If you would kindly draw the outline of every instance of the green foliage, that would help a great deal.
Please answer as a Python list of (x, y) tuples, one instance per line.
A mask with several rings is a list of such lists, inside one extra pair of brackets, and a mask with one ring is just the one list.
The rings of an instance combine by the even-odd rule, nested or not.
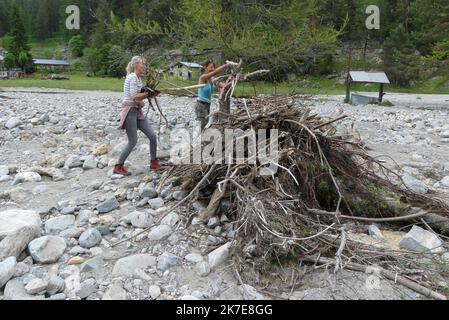
[[(103, 46), (107, 44), (120, 46), (124, 52), (136, 54), (147, 52), (154, 53), (172, 49), (181, 49), (183, 56), (174, 59), (194, 60), (191, 50), (214, 52), (214, 58), (236, 59), (242, 57), (249, 72), (260, 68), (273, 70), (269, 80), (274, 83), (286, 79), (290, 73), (298, 75), (323, 75), (344, 69), (339, 65), (342, 56), (346, 58), (348, 47), (359, 48), (368, 46), (368, 53), (374, 49), (385, 49), (383, 55), (385, 66), (395, 85), (402, 86), (417, 83), (430, 73), (425, 70), (432, 70), (441, 75), (448, 70), (446, 46), (449, 39), (449, 2), (445, 0), (251, 0), (244, 1), (234, 0), (97, 0), (0, 0), (0, 37), (17, 30), (17, 26), (39, 43), (44, 43), (57, 35), (66, 41), (74, 39), (70, 47), (73, 57), (80, 57), (86, 46), (99, 51), (84, 60), (106, 61)], [(81, 30), (66, 30), (65, 25), (65, 7), (73, 4), (80, 8)], [(381, 13), (381, 30), (367, 30), (365, 23), (367, 16), (365, 12), (368, 5), (378, 5)], [(43, 48), (37, 49), (33, 46), (33, 54), (40, 58), (62, 56), (59, 52)], [(97, 73), (119, 75), (121, 62), (111, 70), (102, 66), (96, 68)], [(376, 63), (354, 63), (354, 68), (384, 68), (376, 58)], [(16, 25), (16, 12), (21, 16), (22, 24)], [(21, 47), (14, 51), (16, 55), (29, 49)], [(119, 51), (117, 47), (113, 53), (116, 62)], [(172, 61), (164, 61), (165, 66)]]
[[(430, 65), (436, 68), (437, 70), (436, 74), (447, 76), (447, 74), (449, 71), (449, 39), (444, 41), (439, 42), (434, 46), (431, 55), (427, 56), (425, 61)], [(444, 81), (439, 85), (443, 85), (448, 80), (444, 79)]]
[(8, 69), (12, 69), (16, 67), (17, 63), (15, 55), (11, 53), (8, 53), (4, 58), (4, 63), (3, 63), (5, 68)]
[(27, 37), (24, 25), (17, 6), (14, 6), (11, 20), (12, 26), (11, 30), (9, 33), (10, 41), (6, 49), (17, 57), (21, 51), (29, 51), (29, 48), (27, 44)]
[[(413, 45), (403, 25), (399, 25), (392, 33), (384, 45), (384, 52), (385, 70), (395, 86), (408, 86), (413, 84), (420, 76), (422, 58)], [(402, 44), (399, 47), (398, 44)]]
[(106, 44), (99, 48), (85, 48), (84, 53), (83, 60), (86, 68), (96, 76), (106, 76), (121, 77), (125, 75), (126, 71), (126, 66), (130, 58), (128, 54), (119, 46), (113, 46), (110, 44)]
[(316, 73), (320, 75), (324, 75), (332, 73), (334, 69), (335, 63), (334, 57), (333, 55), (329, 53), (322, 56), (319, 60), (316, 67)]
[(97, 59), (98, 66), (98, 70), (99, 70), (98, 74), (103, 75), (103, 76), (108, 75), (109, 67), (109, 53), (112, 47), (112, 45), (110, 44), (106, 44), (101, 47), (102, 48), (97, 49), (97, 55), (98, 61)]
[(27, 37), (23, 21), (19, 12), (18, 6), (14, 6), (13, 8), (11, 20), (12, 25), (10, 33), (8, 34), (9, 38), (8, 39), (6, 48), (8, 51), (8, 59), (5, 63), (5, 68), (19, 68), (27, 73), (31, 73), (35, 71), (33, 59), (29, 51), (29, 47), (27, 44)]
[(164, 38), (164, 33), (158, 22), (150, 20), (140, 20), (127, 18), (122, 21), (111, 11), (110, 18), (110, 32), (116, 35), (118, 42), (130, 48), (141, 49), (153, 46), (158, 43), (163, 36)]
[(410, 23), (410, 33), (412, 40), (416, 47), (423, 55), (427, 55), (431, 54), (433, 48), (436, 43), (443, 42), (449, 39), (447, 31), (449, 28), (449, 2), (446, 0), (416, 0), (411, 2)]
[(83, 54), (83, 50), (86, 48), (86, 44), (80, 35), (78, 35), (71, 38), (68, 45), (71, 53), (73, 57), (81, 57)]
[(124, 51), (122, 47), (115, 45), (110, 48), (108, 56), (108, 75), (120, 78), (126, 75), (126, 68), (127, 64), (130, 59), (129, 55)]
[(321, 207), (325, 208), (330, 209), (332, 210), (335, 205), (335, 202), (337, 199), (335, 191), (331, 188), (328, 182), (323, 180), (319, 182), (318, 186), (316, 188), (316, 197)]
[(235, 2), (227, 3), (226, 7), (222, 1), (214, 0), (206, 2), (198, 0), (184, 0), (176, 12), (180, 20), (173, 28), (181, 41), (201, 50), (210, 49), (221, 51), (230, 59), (236, 59), (241, 56), (252, 69), (269, 68), (276, 79), (282, 79), (290, 72), (312, 71), (318, 69), (318, 65), (324, 57), (330, 55), (334, 52), (339, 31), (323, 25), (318, 22), (314, 1), (289, 1), (283, 2), (278, 6), (273, 7), (254, 2), (237, 6)]
[(381, 189), (374, 185), (369, 185), (368, 189), (369, 191), (369, 195), (363, 199), (359, 199), (350, 203), (351, 208), (355, 214), (362, 216), (371, 215), (391, 213), (393, 211), (388, 204), (385, 199), (385, 195)]
[(10, 36), (6, 35), (2, 38), (0, 43), (2, 47), (7, 48), (11, 47), (12, 39)]
[(98, 73), (98, 65), (99, 57), (98, 50), (93, 48), (85, 48), (83, 52), (83, 59), (85, 66), (88, 71), (93, 73), (95, 75), (99, 74)]
[(432, 57), (439, 61), (442, 61), (449, 60), (449, 39), (444, 41), (439, 42), (434, 46), (432, 54)]

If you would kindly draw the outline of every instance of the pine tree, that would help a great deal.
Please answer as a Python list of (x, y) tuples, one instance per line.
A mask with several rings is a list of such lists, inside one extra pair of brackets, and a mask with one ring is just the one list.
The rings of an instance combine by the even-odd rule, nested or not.
[(419, 51), (424, 55), (430, 54), (434, 46), (438, 43), (449, 39), (448, 29), (449, 31), (449, 2), (446, 0), (416, 0), (412, 6), (412, 18), (411, 23), (412, 29), (411, 36)]
[(16, 67), (20, 68), (24, 71), (28, 73), (34, 72), (35, 69), (29, 46), (27, 44), (27, 37), (23, 21), (20, 15), (18, 6), (14, 5), (11, 18), (11, 23), (12, 27), (9, 35), (11, 40), (7, 49), (9, 54), (13, 55), (15, 58)]
[(406, 86), (413, 85), (416, 80), (419, 79), (420, 73), (421, 56), (417, 52), (409, 36), (405, 31), (405, 27), (402, 24), (392, 31), (390, 36), (384, 44), (384, 56), (385, 70), (395, 86)]
[(4, 36), (9, 30), (9, 7), (8, 2), (4, 0), (0, 0), (0, 37)]
[(37, 18), (35, 21), (34, 36), (39, 39), (44, 39), (48, 37), (50, 33), (49, 31), (50, 29), (50, 11), (49, 0), (40, 0), (38, 9), (37, 14)]

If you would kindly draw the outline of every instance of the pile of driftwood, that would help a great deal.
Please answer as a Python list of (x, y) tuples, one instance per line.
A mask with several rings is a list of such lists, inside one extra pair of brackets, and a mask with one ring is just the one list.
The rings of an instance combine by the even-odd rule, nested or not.
[[(400, 177), (366, 152), (361, 144), (351, 136), (337, 133), (334, 124), (344, 118), (325, 119), (310, 113), (310, 109), (298, 107), (299, 100), (294, 97), (266, 97), (237, 101), (237, 111), (227, 116), (227, 120), (209, 126), (214, 129), (221, 130), (234, 128), (257, 133), (259, 129), (278, 129), (279, 158), (275, 164), (278, 170), (274, 175), (260, 175), (259, 170), (264, 164), (235, 163), (184, 165), (174, 166), (169, 173), (169, 179), (176, 181), (183, 189), (191, 190), (188, 200), (193, 201), (200, 196), (210, 195), (209, 206), (199, 215), (203, 222), (216, 215), (221, 201), (228, 201), (232, 205), (226, 216), (233, 222), (236, 233), (236, 245), (233, 256), (239, 272), (245, 281), (265, 286), (262, 275), (281, 257), (295, 257), (296, 263), (300, 260), (318, 263), (329, 263), (331, 257), (335, 264), (335, 271), (345, 266), (357, 270), (364, 266), (369, 266), (376, 260), (381, 266), (384, 259), (390, 263), (394, 255), (372, 254), (378, 258), (373, 260), (367, 251), (362, 255), (346, 237), (347, 223), (385, 223), (402, 226), (406, 223), (419, 222), (433, 212), (442, 218), (449, 217), (449, 208), (445, 203), (410, 191), (401, 182)], [(399, 277), (395, 269), (395, 279), (424, 294), (436, 298), (444, 297), (420, 285), (413, 288), (415, 282)], [(223, 146), (225, 158), (231, 157), (235, 160), (235, 154), (226, 154)], [(382, 269), (384, 275), (391, 274), (392, 270)], [(266, 145), (273, 143), (268, 135)], [(350, 264), (349, 260), (356, 260), (359, 264)]]
[[(221, 202), (227, 201), (231, 206), (227, 213), (235, 231), (235, 244), (233, 251), (235, 269), (240, 281), (253, 284), (259, 289), (264, 288), (267, 293), (288, 287), (292, 290), (299, 284), (294, 271), (299, 263), (332, 266), (335, 273), (343, 268), (370, 273), (375, 269), (376, 274), (392, 280), (431, 298), (445, 299), (428, 275), (447, 272), (447, 268), (438, 261), (431, 261), (432, 269), (427, 259), (433, 259), (431, 255), (424, 255), (418, 259), (415, 255), (407, 252), (373, 248), (352, 240), (348, 235), (351, 228), (365, 230), (369, 223), (386, 224), (389, 229), (396, 229), (418, 223), (449, 236), (449, 206), (442, 201), (418, 194), (406, 188), (399, 175), (368, 154), (362, 143), (352, 135), (337, 132), (335, 125), (346, 116), (341, 116), (334, 119), (322, 118), (301, 105), (301, 96), (261, 97), (236, 101), (237, 110), (230, 114), (221, 110), (211, 116), (209, 127), (222, 132), (226, 129), (239, 129), (253, 134), (253, 141), (261, 142), (257, 130), (278, 129), (277, 140), (269, 134), (265, 136), (265, 148), (270, 148), (275, 142), (278, 146), (278, 159), (267, 165), (274, 165), (277, 169), (270, 175), (260, 175), (260, 169), (268, 164), (257, 159), (256, 164), (235, 161), (236, 153), (226, 154), (227, 148), (222, 144), (225, 163), (177, 165), (164, 174), (164, 181), (170, 181), (191, 192), (184, 199), (178, 202), (152, 224), (158, 224), (166, 215), (184, 205), (205, 197), (210, 199), (206, 208), (198, 217), (205, 223), (218, 212)], [(242, 77), (240, 63), (233, 67), (230, 74), (221, 77), (233, 85), (219, 99), (228, 100), (233, 94), (237, 83), (269, 72), (265, 69)], [(292, 262), (294, 266), (291, 281), (285, 281), (284, 287), (270, 277), (273, 273), (273, 267), (279, 267), (275, 273), (279, 274)], [(159, 84), (154, 75), (148, 74), (147, 86), (154, 89)], [(205, 144), (200, 138), (196, 143)]]

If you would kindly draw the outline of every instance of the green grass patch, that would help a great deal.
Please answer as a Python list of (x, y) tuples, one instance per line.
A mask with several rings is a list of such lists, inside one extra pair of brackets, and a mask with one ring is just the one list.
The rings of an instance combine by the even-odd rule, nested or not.
[(119, 92), (123, 90), (123, 80), (114, 78), (87, 77), (79, 74), (69, 74), (70, 80), (44, 80), (40, 79), (40, 75), (36, 74), (30, 77), (20, 79), (4, 80), (0, 80), (0, 87), (20, 87), (27, 88), (31, 87), (42, 88), (56, 88), (70, 90), (102, 90)]
[[(237, 87), (235, 93), (235, 97), (248, 97), (261, 94), (274, 95), (306, 94), (317, 95), (323, 94), (328, 95), (344, 95), (346, 90), (344, 85), (339, 83), (334, 79), (329, 79), (321, 77), (314, 77), (308, 76), (293, 82), (271, 83), (266, 82), (240, 83)], [(68, 73), (70, 80), (55, 81), (49, 80), (41, 80), (42, 75), (38, 73), (23, 79), (0, 80), (0, 87), (30, 87), (57, 88), (71, 90), (99, 90), (121, 92), (123, 85), (123, 79), (112, 78), (108, 77), (86, 77), (83, 72), (76, 71)], [(429, 94), (449, 94), (449, 88), (443, 85), (449, 81), (449, 76), (436, 79), (418, 82), (415, 87), (403, 88), (395, 88), (391, 86), (386, 86), (384, 91), (394, 93)], [(169, 80), (161, 82), (158, 88), (163, 88), (194, 85), (196, 81)], [(358, 84), (352, 86), (352, 92), (370, 92), (377, 93), (380, 88), (376, 85), (368, 85)], [(196, 89), (191, 91), (196, 93)]]
[[(45, 80), (41, 79), (42, 76), (39, 72), (26, 78), (6, 80), (0, 80), (0, 87), (17, 87), (28, 88), (32, 87), (39, 88), (56, 88), (70, 90), (95, 90), (106, 91), (121, 92), (123, 88), (124, 79), (113, 78), (109, 77), (88, 77), (79, 72), (67, 73), (63, 72), (60, 74), (65, 74), (69, 76), (70, 80)], [(176, 80), (171, 80), (167, 82), (163, 80), (157, 88), (165, 88), (189, 86), (197, 83), (191, 82)], [(53, 72), (59, 74), (61, 72)], [(196, 92), (196, 89), (191, 91)]]

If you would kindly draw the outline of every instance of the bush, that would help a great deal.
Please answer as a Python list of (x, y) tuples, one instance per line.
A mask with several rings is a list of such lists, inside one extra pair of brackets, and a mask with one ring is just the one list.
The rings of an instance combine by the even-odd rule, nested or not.
[(326, 75), (332, 73), (334, 69), (335, 63), (334, 57), (332, 54), (328, 53), (329, 54), (324, 54), (319, 60), (316, 67), (315, 66), (316, 72), (317, 74), (322, 75)]
[(83, 51), (86, 47), (86, 45), (81, 36), (77, 35), (77, 36), (72, 37), (69, 42), (69, 48), (71, 53), (73, 57), (82, 57), (83, 55)]
[(4, 58), (4, 67), (7, 69), (12, 69), (16, 67), (16, 62), (17, 64), (16, 58), (12, 53), (8, 53)]
[(128, 56), (122, 47), (116, 45), (110, 48), (108, 58), (108, 75), (120, 78), (126, 75), (126, 68), (128, 61)]
[(4, 48), (8, 48), (10, 47), (12, 43), (12, 39), (11, 36), (7, 35), (5, 35), (1, 40), (1, 46)]
[(35, 68), (34, 62), (32, 56), (29, 52), (23, 51), (21, 53), (20, 51), (17, 61), (17, 65), (28, 74), (28, 73), (32, 73), (36, 71), (36, 66)]
[(99, 71), (99, 67), (98, 63), (99, 61), (99, 57), (98, 50), (94, 48), (85, 48), (83, 52), (83, 61), (85, 66), (88, 71), (94, 73), (92, 74), (97, 75)]
[(424, 68), (422, 65), (423, 59), (411, 42), (407, 34), (403, 25), (399, 25), (396, 29), (394, 29), (384, 45), (384, 52), (385, 70), (394, 85), (398, 86), (409, 86), (414, 84), (420, 77)]
[(96, 76), (120, 76), (123, 74), (126, 64), (124, 68), (125, 58), (123, 49), (119, 46), (113, 46), (109, 44), (106, 44), (99, 48), (88, 48), (84, 49), (83, 54), (83, 60), (87, 70), (92, 73)]

